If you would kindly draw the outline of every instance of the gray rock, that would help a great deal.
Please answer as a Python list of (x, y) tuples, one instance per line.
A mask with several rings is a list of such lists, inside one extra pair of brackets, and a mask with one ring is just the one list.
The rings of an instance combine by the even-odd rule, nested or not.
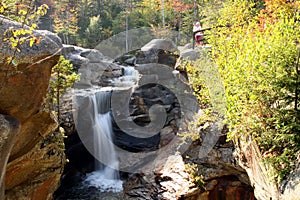
[(193, 44), (191, 43), (189, 43), (183, 46), (179, 46), (178, 48), (181, 52), (182, 51), (189, 49), (193, 49)]
[(60, 38), (54, 33), (51, 32), (47, 30), (37, 30), (35, 31), (42, 35), (45, 35), (46, 36), (59, 46), (61, 46), (62, 42)]
[(92, 49), (85, 49), (80, 53), (80, 57), (81, 56), (88, 59), (90, 61), (88, 62), (95, 63), (100, 62), (104, 59), (104, 55), (100, 52), (98, 50)]
[(149, 51), (153, 49), (162, 50), (177, 54), (179, 52), (177, 47), (172, 40), (168, 39), (154, 39), (152, 40), (141, 48), (141, 51)]
[(63, 51), (65, 56), (73, 65), (74, 71), (80, 73), (80, 80), (74, 84), (74, 88), (81, 89), (88, 88), (94, 86), (107, 86), (113, 84), (113, 79), (122, 76), (123, 72), (122, 67), (116, 64), (112, 63), (112, 60), (106, 57), (100, 52), (94, 49), (85, 49), (80, 47), (69, 45), (64, 45)]
[(89, 63), (89, 59), (83, 57), (78, 54), (72, 54), (68, 56), (68, 61), (69, 59), (71, 63), (76, 66), (80, 67), (82, 65), (87, 65)]
[(254, 189), (256, 199), (261, 200), (270, 199), (279, 200), (280, 194), (279, 190), (274, 180), (270, 179), (270, 177), (268, 173), (268, 169), (264, 162), (263, 163), (263, 158), (259, 149), (256, 143), (251, 140), (250, 137), (240, 137), (238, 145), (235, 145), (236, 149), (234, 154), (238, 163), (247, 173), (250, 180), (251, 185)]
[(280, 199), (285, 200), (296, 199), (300, 197), (300, 163), (298, 163), (298, 164), (294, 171), (287, 177), (286, 181), (282, 184), (281, 189), (282, 193), (283, 193), (280, 198)]
[(195, 51), (197, 50), (191, 49), (184, 49), (186, 50), (182, 50), (180, 56), (182, 58), (187, 59), (193, 61), (194, 61), (200, 58), (200, 56), (199, 52)]
[(81, 65), (78, 71), (81, 75), (80, 79), (79, 81), (75, 83), (74, 87), (77, 88), (81, 88), (85, 86), (90, 87), (94, 85), (105, 85), (105, 83), (112, 83), (111, 79), (122, 76), (123, 74), (122, 67), (117, 65), (110, 62), (103, 61), (95, 63), (90, 63)]
[(67, 45), (63, 44), (62, 55), (65, 57), (67, 57), (70, 53), (75, 52), (75, 46), (71, 45)]
[(156, 39), (152, 40), (147, 44), (143, 47), (142, 46), (141, 50), (136, 52), (136, 64), (137, 64), (158, 63), (170, 66), (170, 67), (174, 67), (179, 54), (178, 48), (176, 46), (170, 39)]
[(133, 66), (136, 64), (136, 57), (134, 56), (130, 58), (129, 58), (124, 61), (124, 63), (128, 65)]
[(18, 120), (10, 116), (4, 115), (0, 115), (0, 199), (4, 199), (5, 181), (6, 167), (9, 156), (19, 130), (19, 124)]

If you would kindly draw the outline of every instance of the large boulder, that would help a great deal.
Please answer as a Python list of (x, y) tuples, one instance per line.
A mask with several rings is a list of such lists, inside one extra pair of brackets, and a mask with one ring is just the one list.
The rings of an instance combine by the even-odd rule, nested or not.
[(136, 55), (136, 64), (157, 63), (167, 65), (171, 67), (174, 67), (179, 56), (179, 52), (175, 44), (169, 39), (154, 39), (141, 48), (141, 50), (137, 51), (135, 57)]
[[(18, 46), (19, 50), (11, 47), (11, 43), (2, 39), (12, 36), (12, 30), (18, 30), (22, 29), (22, 25), (5, 17), (0, 15), (1, 22), (0, 33), (1, 41), (5, 41), (0, 43), (0, 63), (5, 63), (7, 56), (14, 56), (14, 60), (20, 65), (19, 68), (23, 69), (26, 65), (31, 62), (32, 66), (39, 64), (35, 62), (42, 61), (44, 62), (52, 60), (51, 58), (43, 60), (41, 60), (49, 56), (54, 57), (59, 54), (62, 46), (60, 38), (55, 35), (55, 34), (48, 31), (33, 31), (33, 34), (39, 42), (34, 44), (31, 48), (29, 41), (28, 41), (23, 44)], [(25, 29), (28, 29), (30, 27), (24, 26)]]
[[(43, 110), (43, 102), (47, 92), (52, 67), (57, 63), (62, 45), (60, 39), (53, 33), (46, 31), (33, 31), (33, 35), (40, 41), (30, 46), (29, 41), (18, 45), (18, 50), (12, 48), (10, 43), (4, 40), (4, 37), (9, 37), (12, 30), (16, 30), (28, 27), (22, 25), (0, 15), (1, 26), (0, 27), (0, 40), (5, 42), (0, 43), (0, 113), (16, 118), (20, 124), (20, 129), (11, 151), (7, 166), (6, 174), (5, 187), (6, 199), (51, 199), (52, 194), (58, 186), (63, 163), (64, 155), (61, 149), (58, 135), (52, 134), (58, 125), (55, 119), (49, 112)], [(0, 150), (0, 160), (5, 162), (5, 157), (9, 148)], [(14, 60), (10, 63), (7, 61), (8, 56)], [(10, 145), (9, 141), (4, 145)], [(4, 184), (1, 178), (1, 184)]]

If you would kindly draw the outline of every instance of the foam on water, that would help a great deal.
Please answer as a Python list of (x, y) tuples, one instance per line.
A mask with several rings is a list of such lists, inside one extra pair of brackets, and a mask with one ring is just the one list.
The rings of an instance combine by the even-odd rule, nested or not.
[(103, 171), (95, 171), (91, 173), (87, 174), (87, 176), (84, 182), (84, 184), (98, 188), (101, 192), (121, 192), (123, 189), (122, 184), (124, 183), (120, 180), (113, 179), (109, 179), (107, 178), (105, 170)]

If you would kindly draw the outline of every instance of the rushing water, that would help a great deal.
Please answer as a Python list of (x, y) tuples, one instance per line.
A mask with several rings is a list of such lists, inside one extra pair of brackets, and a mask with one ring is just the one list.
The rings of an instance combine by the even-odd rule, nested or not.
[(121, 87), (134, 86), (137, 82), (139, 78), (139, 74), (137, 70), (134, 69), (134, 67), (126, 66), (128, 67), (123, 67), (124, 76), (114, 79), (114, 82), (113, 82), (115, 86)]
[[(91, 186), (97, 187), (100, 191), (108, 192), (106, 191), (116, 192), (120, 192), (122, 189), (122, 182), (119, 178), (119, 174), (117, 170), (119, 169), (119, 162), (114, 148), (112, 134), (113, 136), (112, 125), (112, 121), (110, 113), (110, 92), (98, 92), (90, 96), (90, 101), (92, 102), (94, 110), (94, 122), (92, 130), (93, 131), (94, 151), (94, 155), (96, 155), (99, 160), (96, 160), (95, 166), (95, 171), (88, 174), (84, 182)], [(105, 165), (101, 164), (104, 163)]]
[[(82, 142), (88, 150), (95, 158), (95, 170), (83, 176), (81, 174), (74, 177), (74, 181), (68, 182), (57, 194), (55, 198), (56, 200), (67, 199), (94, 200), (92, 199), (122, 199), (122, 186), (123, 182), (120, 179), (118, 170), (119, 168), (119, 163), (113, 142), (112, 117), (110, 112), (111, 92), (114, 87), (133, 87), (136, 85), (140, 74), (132, 67), (123, 67), (123, 76), (113, 80), (113, 87), (94, 88), (75, 90), (73, 95), (75, 99), (72, 105), (76, 107), (74, 115), (75, 113), (74, 119), (79, 136)], [(92, 139), (92, 142), (84, 143), (88, 141)]]

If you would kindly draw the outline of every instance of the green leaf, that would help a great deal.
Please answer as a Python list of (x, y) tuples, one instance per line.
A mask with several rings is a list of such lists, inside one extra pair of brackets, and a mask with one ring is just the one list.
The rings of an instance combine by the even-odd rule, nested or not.
[(12, 58), (11, 62), (15, 67), (19, 65), (18, 64), (17, 60), (13, 59)]

